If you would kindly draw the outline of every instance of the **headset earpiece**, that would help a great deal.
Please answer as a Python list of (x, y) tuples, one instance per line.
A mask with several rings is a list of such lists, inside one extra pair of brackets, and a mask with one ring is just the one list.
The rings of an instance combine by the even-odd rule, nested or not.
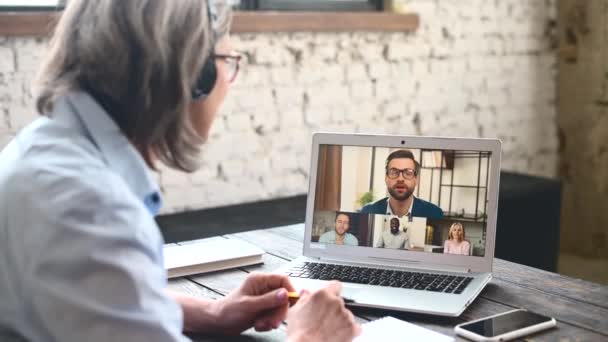
[(214, 23), (217, 17), (213, 12), (211, 2), (214, 0), (207, 0), (206, 3), (209, 27), (209, 31), (212, 35), (211, 46), (212, 51), (207, 58), (203, 67), (199, 74), (196, 82), (192, 91), (192, 98), (195, 100), (203, 99), (209, 96), (215, 85), (217, 78), (217, 69), (213, 50), (217, 41), (216, 25)]
[(214, 87), (217, 79), (217, 70), (214, 56), (210, 55), (207, 59), (199, 75), (194, 88), (192, 92), (192, 96), (194, 100), (202, 99), (206, 97), (210, 94)]

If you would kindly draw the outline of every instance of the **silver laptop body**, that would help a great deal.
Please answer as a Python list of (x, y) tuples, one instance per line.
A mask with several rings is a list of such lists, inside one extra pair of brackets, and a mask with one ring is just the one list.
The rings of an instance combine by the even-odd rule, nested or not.
[[(343, 282), (342, 294), (348, 305), (450, 316), (459, 316), (491, 279), (495, 240), (501, 147), (500, 140), (456, 138), (317, 133), (313, 137), (310, 180), (306, 213), (303, 255), (275, 272), (289, 275), (295, 288), (312, 290), (324, 286), (328, 280), (337, 279)], [(409, 150), (421, 167), (414, 177), (411, 170), (395, 168), (395, 158), (387, 169), (386, 158), (397, 150)], [(389, 187), (394, 190), (397, 198), (408, 190), (413, 190), (414, 203), (406, 215), (400, 216), (392, 212)], [(397, 182), (406, 182), (406, 171), (417, 186), (393, 185)], [(387, 199), (386, 212), (382, 212), (383, 197)]]

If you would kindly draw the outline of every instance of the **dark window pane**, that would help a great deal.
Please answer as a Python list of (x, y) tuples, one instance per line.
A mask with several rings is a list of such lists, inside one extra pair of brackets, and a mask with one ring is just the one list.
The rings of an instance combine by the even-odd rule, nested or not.
[(297, 11), (373, 11), (380, 10), (382, 1), (380, 0), (241, 0), (242, 9), (274, 10)]

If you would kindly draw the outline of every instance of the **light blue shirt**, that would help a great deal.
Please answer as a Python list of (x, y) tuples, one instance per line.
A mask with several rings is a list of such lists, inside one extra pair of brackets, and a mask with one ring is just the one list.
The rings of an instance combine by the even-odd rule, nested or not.
[(43, 116), (25, 128), (0, 154), (0, 341), (179, 341), (187, 339), (182, 336), (183, 317), (180, 306), (163, 292), (167, 284), (162, 255), (163, 239), (153, 217), (161, 206), (160, 191), (142, 158), (103, 109), (86, 93), (74, 92), (57, 101), (50, 119)]
[[(328, 243), (335, 244), (337, 235), (334, 229), (325, 233), (320, 236), (319, 241), (321, 243)], [(345, 233), (344, 241), (344, 245), (358, 246), (358, 239), (353, 235), (349, 233)]]

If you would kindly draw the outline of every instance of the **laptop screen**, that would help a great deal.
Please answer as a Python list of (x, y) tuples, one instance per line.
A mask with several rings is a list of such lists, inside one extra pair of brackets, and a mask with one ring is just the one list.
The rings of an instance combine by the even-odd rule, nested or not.
[(320, 145), (312, 227), (311, 244), (330, 244), (434, 253), (450, 254), (456, 256), (471, 256), (484, 257), (486, 245), (488, 189), (491, 157), (491, 151), (439, 150), (331, 145)]

